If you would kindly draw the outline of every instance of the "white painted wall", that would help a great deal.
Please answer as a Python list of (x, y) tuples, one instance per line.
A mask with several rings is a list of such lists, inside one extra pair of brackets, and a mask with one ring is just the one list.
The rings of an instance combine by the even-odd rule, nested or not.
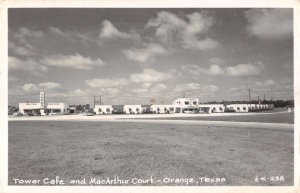
[(200, 111), (201, 109), (202, 108), (209, 108), (209, 113), (217, 113), (224, 112), (225, 108), (226, 107), (222, 104), (199, 104)]
[(126, 114), (141, 114), (142, 112), (142, 106), (140, 105), (124, 105), (124, 110)]
[(41, 103), (19, 103), (19, 111), (22, 113), (24, 113), (24, 109), (26, 112), (26, 110), (41, 109)]
[(94, 109), (94, 112), (97, 114), (112, 114), (112, 109), (113, 111), (112, 105), (96, 105)]
[(231, 105), (227, 105), (227, 108), (235, 110), (235, 112), (248, 112), (249, 110), (249, 108), (247, 104), (229, 104)]
[(172, 105), (151, 105), (151, 111), (158, 113), (156, 114), (161, 114), (170, 113), (170, 108), (174, 106)]
[[(68, 105), (65, 103), (49, 103), (46, 105), (46, 109), (47, 109), (49, 113), (53, 113), (60, 114), (67, 113), (67, 111)], [(61, 111), (59, 112), (54, 112), (58, 110), (59, 110)]]

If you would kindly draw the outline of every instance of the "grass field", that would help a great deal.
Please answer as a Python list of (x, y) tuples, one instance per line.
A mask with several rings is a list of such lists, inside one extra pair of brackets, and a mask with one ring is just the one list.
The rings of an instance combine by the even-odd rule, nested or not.
[[(166, 178), (195, 178), (204, 177), (217, 178), (226, 178), (226, 182), (219, 184), (204, 183), (199, 185), (293, 185), (293, 158), (294, 154), (293, 141), (294, 129), (283, 129), (279, 126), (266, 129), (255, 127), (244, 128), (208, 125), (171, 124), (151, 123), (94, 122), (40, 121), (9, 121), (9, 184), (14, 184), (12, 178), (27, 179), (33, 179), (54, 178), (59, 175), (66, 183), (73, 179), (112, 177), (117, 174), (121, 179), (144, 178), (149, 178), (152, 174), (155, 181), (155, 184), (143, 183), (138, 185), (184, 185), (186, 184), (164, 183), (157, 181)], [(274, 182), (269, 180), (256, 183), (254, 180), (256, 176), (263, 177), (284, 176), (284, 182)]]
[(252, 114), (223, 116), (211, 116), (191, 117), (186, 117), (166, 118), (154, 118), (152, 119), (171, 120), (192, 120), (219, 121), (225, 121), (244, 122), (253, 122), (272, 123), (294, 123), (294, 113), (284, 112), (281, 113), (267, 114), (260, 113)]

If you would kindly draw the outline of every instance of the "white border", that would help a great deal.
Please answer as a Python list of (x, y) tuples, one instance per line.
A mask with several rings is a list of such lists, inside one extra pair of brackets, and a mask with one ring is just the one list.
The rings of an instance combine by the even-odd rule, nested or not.
[[(163, 1), (147, 0), (102, 0), (98, 1), (94, 0), (66, 0), (62, 1), (56, 0), (5, 0), (0, 2), (0, 56), (1, 60), (0, 71), (0, 95), (1, 99), (0, 106), (0, 141), (1, 145), (0, 154), (0, 161), (1, 165), (0, 170), (1, 175), (0, 182), (0, 192), (76, 192), (122, 192), (126, 193), (143, 192), (187, 192), (191, 193), (196, 192), (246, 192), (262, 192), (266, 193), (271, 192), (300, 192), (299, 187), (300, 182), (299, 179), (299, 129), (300, 121), (299, 116), (300, 72), (299, 61), (300, 51), (299, 47), (300, 39), (300, 35), (299, 31), (300, 27), (300, 1), (294, 0), (229, 0), (225, 2), (216, 0), (187, 0), (183, 1), (177, 0), (167, 0)], [(294, 88), (295, 110), (295, 130), (294, 141), (295, 147), (294, 152), (294, 186), (281, 187), (239, 186), (228, 186), (224, 187), (220, 186), (214, 187), (173, 187), (161, 186), (143, 187), (139, 186), (113, 187), (103, 187), (99, 186), (93, 187), (69, 187), (62, 187), (54, 186), (50, 187), (18, 186), (7, 186), (8, 146), (8, 118), (7, 114), (8, 100), (8, 82), (7, 77), (8, 73), (7, 69), (8, 59), (8, 41), (7, 32), (8, 34), (7, 18), (8, 8), (22, 8), (30, 7), (38, 8), (47, 7), (56, 8), (60, 7), (89, 8), (93, 7), (112, 8), (201, 8), (260, 8), (264, 7), (273, 8), (294, 8)]]

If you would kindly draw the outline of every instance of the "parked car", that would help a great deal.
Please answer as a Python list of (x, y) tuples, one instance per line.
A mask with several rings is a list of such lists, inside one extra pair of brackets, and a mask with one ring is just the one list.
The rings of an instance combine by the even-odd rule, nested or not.
[(83, 115), (86, 116), (93, 116), (97, 114), (94, 112), (84, 112)]
[(83, 114), (85, 116), (93, 116), (97, 114), (91, 109), (86, 109)]
[(58, 115), (62, 113), (58, 113), (52, 112), (47, 115)]
[(33, 116), (33, 113), (31, 112), (26, 112), (22, 115), (27, 116)]
[(33, 113), (33, 116), (41, 116), (41, 113), (40, 112), (37, 112)]
[(24, 115), (20, 112), (16, 112), (12, 115), (15, 116), (22, 116)]

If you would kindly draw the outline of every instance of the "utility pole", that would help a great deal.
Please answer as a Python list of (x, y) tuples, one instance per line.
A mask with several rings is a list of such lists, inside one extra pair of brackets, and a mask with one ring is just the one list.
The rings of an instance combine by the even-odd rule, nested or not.
[(103, 96), (99, 96), (98, 95), (99, 99), (98, 101), (95, 95), (94, 98), (94, 108), (96, 104), (100, 104), (101, 106), (102, 102), (101, 97)]
[(96, 100), (94, 95), (94, 105), (93, 105), (95, 109), (95, 106)]
[(249, 95), (249, 101), (251, 104), (251, 89), (248, 89)]

